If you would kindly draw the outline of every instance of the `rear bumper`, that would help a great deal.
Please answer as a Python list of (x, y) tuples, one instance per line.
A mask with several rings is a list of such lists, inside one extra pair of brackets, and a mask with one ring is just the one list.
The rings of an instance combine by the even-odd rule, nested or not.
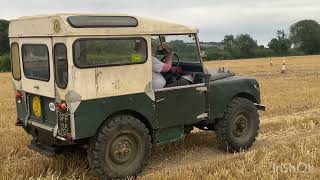
[(51, 146), (48, 146), (44, 144), (42, 144), (35, 139), (32, 139), (31, 143), (32, 144), (28, 145), (28, 148), (37, 152), (46, 156), (53, 156), (59, 154), (61, 152), (59, 148)]
[(33, 138), (30, 145), (28, 145), (28, 148), (47, 156), (52, 156), (61, 153), (63, 149), (67, 146), (74, 145), (75, 143), (68, 141), (63, 141), (53, 137), (53, 132), (45, 129), (40, 128), (40, 127), (29, 124), (26, 127), (22, 125), (26, 132), (32, 135)]
[(258, 110), (265, 111), (266, 110), (266, 106), (264, 105), (259, 104), (255, 103), (254, 104), (257, 108)]

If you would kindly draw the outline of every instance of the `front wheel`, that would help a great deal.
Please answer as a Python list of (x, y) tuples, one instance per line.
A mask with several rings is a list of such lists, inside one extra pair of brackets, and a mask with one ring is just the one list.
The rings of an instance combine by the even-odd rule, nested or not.
[(260, 121), (259, 118), (258, 110), (250, 100), (243, 98), (237, 97), (229, 104), (225, 112), (224, 117), (217, 122), (217, 131), (218, 137), (222, 146), (222, 148), (228, 152), (238, 152), (242, 150), (246, 150), (251, 147), (255, 140), (258, 134)]
[(130, 176), (136, 176), (143, 168), (145, 166), (151, 150), (151, 138), (147, 129), (144, 124), (134, 117), (124, 115), (114, 117), (108, 120), (102, 127), (95, 138), (92, 141), (88, 149), (88, 159), (89, 165), (101, 179), (124, 178)]

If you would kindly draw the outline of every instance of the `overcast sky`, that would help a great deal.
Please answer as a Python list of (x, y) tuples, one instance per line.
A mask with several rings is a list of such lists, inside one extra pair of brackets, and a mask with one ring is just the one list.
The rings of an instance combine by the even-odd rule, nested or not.
[(283, 29), (288, 31), (290, 25), (300, 20), (307, 19), (313, 19), (320, 22), (320, 0), (225, 0), (164, 0), (160, 1), (144, 0), (58, 0), (1, 0), (0, 19), (13, 19), (21, 16), (41, 14), (69, 12), (96, 13), (124, 13), (132, 15), (146, 16), (189, 25), (196, 27), (200, 30), (200, 40), (207, 41), (221, 41), (226, 34), (233, 34), (248, 33), (258, 41), (258, 43), (266, 45), (275, 34), (278, 29)]

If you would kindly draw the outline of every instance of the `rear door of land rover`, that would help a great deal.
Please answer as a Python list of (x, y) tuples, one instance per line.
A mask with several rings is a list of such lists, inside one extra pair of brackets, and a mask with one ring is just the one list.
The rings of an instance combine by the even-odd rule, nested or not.
[(23, 74), (21, 79), (22, 81), (22, 89), (27, 92), (38, 95), (49, 97), (55, 97), (54, 84), (53, 66), (52, 53), (52, 38), (21, 38), (19, 43), (21, 46), (21, 53), (23, 70)]
[(54, 73), (52, 51), (52, 38), (19, 38), (19, 42), (21, 58), (22, 73), (21, 78), (22, 90), (25, 94), (25, 102), (26, 110), (29, 115), (28, 120), (29, 118), (31, 124), (37, 125), (47, 125), (41, 127), (54, 127), (56, 123), (56, 113), (49, 108), (55, 101), (55, 94)]

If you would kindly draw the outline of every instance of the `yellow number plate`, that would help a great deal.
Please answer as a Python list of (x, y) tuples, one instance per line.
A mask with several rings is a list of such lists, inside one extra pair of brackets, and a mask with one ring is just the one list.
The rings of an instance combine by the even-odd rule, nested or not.
[(32, 103), (33, 111), (34, 115), (39, 118), (40, 116), (41, 118), (41, 102), (39, 97), (35, 96), (33, 99)]

